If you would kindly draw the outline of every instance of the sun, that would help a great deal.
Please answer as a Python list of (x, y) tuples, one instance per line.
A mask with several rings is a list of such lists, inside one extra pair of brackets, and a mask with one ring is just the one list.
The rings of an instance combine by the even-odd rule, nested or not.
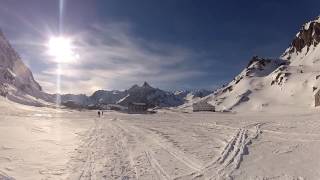
[(58, 62), (59, 63), (68, 63), (72, 62), (76, 59), (78, 55), (74, 52), (74, 47), (71, 39), (61, 36), (57, 36), (59, 37), (52, 37), (49, 39), (48, 46), (48, 52), (50, 56), (54, 57), (54, 60)]

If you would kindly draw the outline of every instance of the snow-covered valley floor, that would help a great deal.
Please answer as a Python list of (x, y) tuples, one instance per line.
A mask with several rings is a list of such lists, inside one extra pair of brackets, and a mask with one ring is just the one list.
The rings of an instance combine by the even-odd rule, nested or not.
[(195, 113), (191, 112), (187, 113), (163, 110), (155, 114), (140, 115), (126, 114), (115, 112), (105, 112), (103, 118), (97, 118), (95, 111), (82, 112), (65, 110), (61, 111), (43, 108), (17, 107), (9, 109), (7, 103), (0, 114), (0, 179), (21, 179), (25, 180), (50, 179), (141, 179), (149, 180), (156, 179), (244, 179), (320, 179), (320, 127), (319, 110), (314, 110), (309, 112), (283, 113)]

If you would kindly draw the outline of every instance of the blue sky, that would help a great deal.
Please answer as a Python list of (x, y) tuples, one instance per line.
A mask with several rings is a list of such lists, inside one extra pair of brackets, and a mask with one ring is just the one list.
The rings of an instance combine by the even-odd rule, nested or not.
[[(152, 85), (166, 90), (203, 88), (215, 88), (229, 81), (245, 67), (252, 56), (257, 55), (264, 57), (278, 57), (288, 46), (302, 24), (315, 18), (319, 13), (320, 2), (315, 0), (306, 1), (286, 0), (253, 1), (245, 0), (227, 0), (223, 1), (207, 0), (88, 0), (64, 0), (63, 27), (63, 35), (72, 39), (75, 47), (74, 51), (80, 56), (75, 62), (62, 65), (62, 78), (61, 85), (63, 93), (85, 93), (89, 94), (98, 89), (125, 89), (136, 83), (140, 84), (144, 81), (148, 81)], [(0, 0), (0, 27), (21, 56), (23, 60), (32, 70), (36, 78), (47, 92), (55, 92), (56, 64), (47, 53), (46, 45), (50, 37), (58, 34), (59, 24), (59, 0)]]

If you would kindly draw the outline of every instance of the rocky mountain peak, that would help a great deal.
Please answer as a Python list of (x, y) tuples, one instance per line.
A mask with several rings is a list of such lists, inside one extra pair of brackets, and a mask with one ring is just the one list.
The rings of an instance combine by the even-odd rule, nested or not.
[(318, 45), (320, 41), (320, 17), (318, 17), (318, 18), (303, 25), (292, 42), (290, 46), (285, 52), (282, 56), (284, 59), (289, 60), (291, 59), (292, 55), (292, 54), (297, 53), (295, 54), (301, 53), (304, 48), (306, 48), (306, 53), (309, 51), (311, 46), (315, 46), (314, 47)]
[(28, 67), (24, 64), (19, 55), (11, 45), (7, 39), (2, 31), (0, 29), (0, 86), (0, 90), (5, 92), (0, 94), (4, 94), (10, 99), (15, 100), (19, 99), (21, 94), (27, 94), (39, 98), (48, 99), (47, 95), (43, 93), (41, 87), (35, 80), (32, 73)]
[(130, 91), (140, 88), (139, 87), (137, 84), (135, 84), (130, 88), (127, 90)]
[(145, 81), (142, 86), (144, 88), (153, 88)]
[(7, 39), (5, 37), (2, 31), (0, 29), (0, 67), (3, 68), (8, 68), (11, 70), (13, 70), (15, 62), (20, 58), (19, 56), (11, 46)]
[(265, 66), (265, 64), (270, 63), (271, 60), (269, 59), (262, 58), (257, 56), (253, 56), (251, 60), (249, 62), (247, 66), (247, 68), (250, 68), (252, 66), (257, 64), (257, 65), (261, 66)]

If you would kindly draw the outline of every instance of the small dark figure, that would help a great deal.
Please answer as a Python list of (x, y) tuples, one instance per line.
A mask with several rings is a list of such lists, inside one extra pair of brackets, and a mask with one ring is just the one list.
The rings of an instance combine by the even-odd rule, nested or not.
[(100, 111), (98, 111), (98, 116), (100, 119)]
[(101, 111), (103, 117), (103, 113), (105, 112)]

